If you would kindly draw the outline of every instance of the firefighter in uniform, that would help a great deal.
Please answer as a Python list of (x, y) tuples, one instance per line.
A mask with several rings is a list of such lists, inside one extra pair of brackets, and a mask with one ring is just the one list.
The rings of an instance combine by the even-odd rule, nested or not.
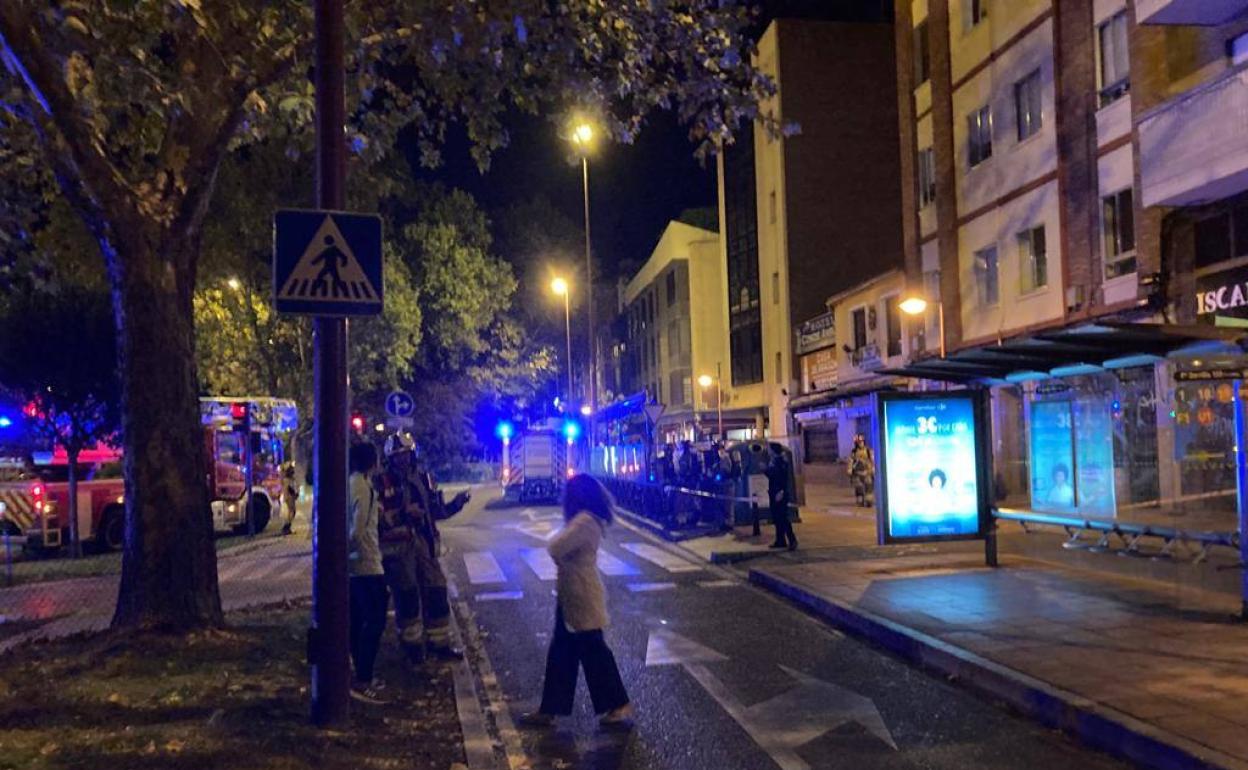
[(436, 522), (449, 518), (459, 512), (470, 498), (467, 492), (460, 492), (450, 503), (446, 502), (420, 452), (412, 451), (413, 483), (421, 508), (429, 514), (424, 518), (428, 525), (418, 533), (421, 541), (417, 561), (417, 570), (422, 590), (423, 621), (427, 646), (431, 653), (439, 657), (462, 658), (462, 651), (454, 647), (451, 632), (450, 609), (447, 588), (447, 581), (439, 560), (441, 542)]
[(468, 500), (465, 492), (445, 506), (430, 476), (419, 462), (415, 444), (409, 435), (397, 432), (384, 443), (388, 469), (378, 478), (382, 510), (380, 527), (384, 569), (395, 599), (395, 614), (402, 644), (411, 662), (422, 661), (426, 649), (437, 657), (461, 658), (463, 653), (452, 645), (449, 603), (446, 578), (438, 560), (439, 540), (436, 525), (437, 518), (447, 518), (460, 510)]
[(284, 522), (281, 532), (282, 536), (292, 534), (293, 521), (296, 515), (299, 487), (297, 481), (296, 463), (291, 459), (283, 465), (282, 474), (282, 488), (281, 497)]

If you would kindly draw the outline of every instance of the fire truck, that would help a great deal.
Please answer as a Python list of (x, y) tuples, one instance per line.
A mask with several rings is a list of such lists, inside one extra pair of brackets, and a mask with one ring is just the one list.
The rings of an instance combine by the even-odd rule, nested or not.
[(579, 432), (579, 424), (571, 421), (559, 425), (558, 421), (553, 420), (525, 429), (513, 440), (509, 438), (509, 446), (505, 451), (503, 473), (505, 499), (522, 502), (558, 500), (561, 496), (566, 479), (575, 473), (574, 445)]
[[(202, 435), (208, 464), (203, 476), (210, 492), (214, 531), (243, 533), (248, 531), (246, 488), (250, 477), (250, 507), (255, 532), (264, 531), (273, 515), (281, 513), (285, 441), (297, 425), (297, 408), (292, 400), (261, 397), (200, 399)], [(69, 522), (64, 513), (68, 505), (68, 461), (64, 450), (32, 453), (31, 462), (0, 464), (0, 532), (23, 537), (26, 549), (37, 551), (56, 549), (69, 542)], [(100, 550), (118, 550), (124, 542), (124, 490), (120, 451), (99, 447), (79, 454), (78, 521), (80, 539)]]

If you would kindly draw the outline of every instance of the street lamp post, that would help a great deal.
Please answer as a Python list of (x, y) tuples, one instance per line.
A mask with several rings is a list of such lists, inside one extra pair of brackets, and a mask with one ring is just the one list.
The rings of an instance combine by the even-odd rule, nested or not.
[(596, 417), (598, 409), (597, 386), (598, 357), (593, 286), (589, 192), (588, 181), (588, 155), (594, 136), (594, 128), (587, 122), (578, 119), (572, 127), (570, 138), (581, 159), (582, 171), (586, 273), (586, 300), (589, 331), (590, 363), (589, 368), (590, 390), (589, 445), (593, 448), (596, 434)]
[(701, 375), (698, 379), (698, 384), (704, 389), (709, 388), (712, 383), (716, 386), (717, 431), (720, 442), (725, 440), (723, 421), (722, 404), (722, 363), (717, 361), (716, 374), (713, 378), (709, 375)]
[(566, 352), (565, 367), (567, 374), (567, 401), (570, 405), (573, 400), (572, 357), (572, 349), (570, 327), (570, 288), (568, 282), (563, 277), (557, 277), (552, 280), (551, 289), (557, 295), (562, 296), (565, 313)]
[[(919, 316), (927, 310), (929, 303), (925, 298), (916, 295), (907, 298), (899, 303), (899, 308), (908, 315)], [(936, 300), (938, 316), (939, 354), (942, 359), (946, 357), (946, 349), (943, 305), (942, 301)]]

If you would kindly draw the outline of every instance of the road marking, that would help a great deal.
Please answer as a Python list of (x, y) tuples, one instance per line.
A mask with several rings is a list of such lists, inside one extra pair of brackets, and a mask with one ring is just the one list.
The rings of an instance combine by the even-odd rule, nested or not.
[(471, 583), (475, 585), (489, 583), (506, 583), (507, 579), (496, 559), (491, 552), (468, 552), (463, 554), (463, 560)]
[(697, 586), (704, 588), (714, 588), (735, 587), (738, 582), (730, 579), (716, 579), (714, 580), (697, 581)]
[(651, 544), (634, 542), (632, 543), (623, 543), (621, 547), (646, 560), (670, 572), (675, 573), (701, 571), (702, 567), (691, 563), (683, 558)]
[(645, 592), (653, 592), (667, 590), (676, 588), (676, 584), (669, 582), (644, 582), (642, 583), (631, 583), (627, 584), (628, 590), (634, 593)]
[(632, 565), (625, 562), (604, 550), (599, 550), (597, 557), (597, 565), (600, 571), (605, 575), (612, 576), (639, 575), (641, 571)]
[(857, 723), (895, 751), (897, 746), (873, 701), (856, 693), (784, 666), (779, 666), (797, 684), (780, 695), (747, 707), (706, 665), (726, 661), (727, 657), (708, 647), (666, 629), (652, 631), (647, 644), (646, 666), (681, 665), (783, 770), (809, 770), (809, 765), (797, 752), (798, 748), (842, 724)]
[(477, 601), (502, 601), (519, 600), (523, 599), (524, 595), (523, 591), (503, 591), (499, 592), (485, 592), (476, 594), (474, 597)]
[(520, 556), (541, 581), (554, 580), (557, 574), (557, 569), (547, 550), (540, 548), (525, 548), (520, 550)]

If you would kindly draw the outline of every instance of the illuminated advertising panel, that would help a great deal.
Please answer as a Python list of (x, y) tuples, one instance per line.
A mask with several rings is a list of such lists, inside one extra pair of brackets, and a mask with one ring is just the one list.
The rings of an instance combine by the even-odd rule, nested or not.
[(913, 395), (880, 395), (880, 414), (881, 454), (878, 509), (880, 517), (880, 541), (884, 543), (927, 540), (968, 539), (982, 537), (985, 507), (976, 395), (969, 392)]

